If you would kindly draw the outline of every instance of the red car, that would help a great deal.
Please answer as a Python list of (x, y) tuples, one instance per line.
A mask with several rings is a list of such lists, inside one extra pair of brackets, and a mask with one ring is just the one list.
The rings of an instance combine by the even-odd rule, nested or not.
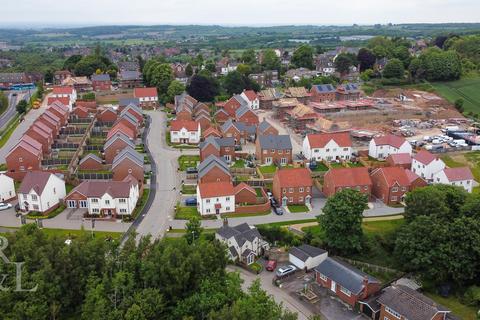
[(275, 271), (275, 270), (277, 266), (277, 262), (274, 260), (270, 260), (267, 262), (266, 269), (267, 271), (271, 271), (271, 272)]

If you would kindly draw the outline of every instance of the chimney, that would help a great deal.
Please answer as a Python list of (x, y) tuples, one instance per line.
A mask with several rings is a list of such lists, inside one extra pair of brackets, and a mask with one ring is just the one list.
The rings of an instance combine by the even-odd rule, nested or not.
[(366, 299), (367, 298), (369, 294), (368, 289), (369, 279), (368, 281), (368, 276), (364, 276), (363, 281), (362, 280), (364, 291), (363, 289), (362, 299)]
[(226, 227), (228, 226), (228, 219), (226, 218), (224, 218), (223, 222), (223, 226)]

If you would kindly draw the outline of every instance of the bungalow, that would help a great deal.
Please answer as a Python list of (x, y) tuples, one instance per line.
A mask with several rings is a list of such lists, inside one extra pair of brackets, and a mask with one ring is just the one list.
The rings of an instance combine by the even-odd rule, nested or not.
[(257, 193), (254, 188), (243, 182), (241, 182), (241, 183), (234, 187), (235, 199), (236, 204), (257, 204)]
[(232, 180), (230, 170), (228, 165), (223, 158), (220, 158), (211, 154), (210, 156), (200, 163), (198, 167), (198, 181), (203, 183), (210, 182), (231, 182)]
[(380, 315), (379, 319), (386, 320), (409, 319), (419, 319), (440, 320), (444, 320), (448, 318), (449, 310), (441, 305), (420, 293), (406, 286), (395, 284), (384, 289), (376, 300), (380, 307)]
[(0, 174), (0, 200), (1, 202), (5, 202), (14, 199), (16, 196), (14, 180), (10, 177), (5, 174)]
[(309, 170), (305, 168), (293, 168), (291, 169), (281, 169), (276, 172), (273, 179), (272, 193), (277, 202), (282, 204), (282, 206), (297, 204), (303, 204), (310, 205), (312, 196), (313, 181)]
[(131, 88), (140, 87), (143, 85), (143, 81), (141, 73), (139, 71), (135, 71), (125, 70), (126, 71), (121, 71), (118, 75), (119, 87), (122, 88)]
[(325, 161), (344, 160), (349, 160), (352, 156), (352, 143), (349, 132), (339, 132), (337, 133), (308, 134), (303, 141), (303, 152), (306, 159), (318, 161), (327, 160)]
[(373, 158), (381, 160), (386, 159), (389, 155), (393, 154), (404, 153), (412, 154), (412, 146), (402, 137), (390, 134), (381, 136), (375, 137), (370, 141), (369, 146), (369, 156)]
[(406, 169), (411, 169), (412, 167), (412, 158), (410, 154), (406, 153), (399, 153), (397, 154), (392, 154), (387, 157), (386, 160), (389, 166), (393, 166), (402, 167)]
[(228, 163), (232, 162), (235, 158), (235, 142), (233, 137), (219, 138), (215, 138), (212, 135), (199, 144), (200, 152), (200, 157), (201, 161), (203, 161), (212, 154), (218, 157), (222, 157)]
[(103, 169), (104, 168), (103, 164), (103, 160), (98, 156), (96, 154), (90, 153), (85, 156), (79, 161), (79, 170), (90, 171), (99, 171)]
[(129, 139), (134, 140), (135, 140), (136, 136), (136, 132), (128, 126), (122, 122), (118, 122), (109, 130), (107, 136), (107, 140), (118, 133), (122, 133), (129, 137)]
[(103, 148), (104, 152), (105, 161), (108, 165), (112, 163), (116, 155), (120, 153), (120, 152), (127, 147), (135, 148), (135, 145), (129, 137), (121, 132), (119, 132), (107, 139), (107, 140)]
[(266, 135), (257, 137), (256, 144), (256, 159), (262, 164), (268, 165), (275, 164), (284, 166), (292, 163), (292, 144), (289, 135)]
[(144, 176), (144, 156), (136, 151), (135, 149), (130, 146), (127, 146), (121, 151), (117, 154), (113, 160), (111, 170), (113, 174), (113, 181), (122, 181), (129, 176), (131, 176), (137, 180), (139, 186), (143, 186)]
[(446, 167), (444, 162), (440, 158), (425, 150), (422, 150), (413, 157), (411, 169), (415, 173), (428, 181), (432, 181), (434, 176), (437, 172), (442, 171)]
[(198, 200), (197, 209), (201, 215), (211, 215), (216, 214), (231, 213), (235, 212), (235, 195), (233, 186), (231, 182), (219, 181), (221, 182), (214, 182), (198, 183), (197, 188), (197, 196)]
[(311, 97), (310, 96), (310, 101), (318, 103), (325, 102), (335, 101), (336, 99), (336, 89), (330, 84), (323, 84), (319, 85), (313, 85), (310, 91)]
[(433, 183), (447, 184), (450, 185), (463, 187), (467, 192), (471, 193), (473, 189), (473, 185), (474, 179), (471, 171), (469, 167), (461, 167), (459, 168), (446, 168), (434, 174), (433, 179)]
[(373, 184), (372, 191), (373, 195), (388, 205), (396, 205), (402, 203), (406, 194), (406, 193), (415, 189), (415, 188), (427, 186), (427, 183), (421, 177), (409, 170), (401, 167), (385, 167), (376, 169), (371, 174), (371, 179)]
[(260, 102), (258, 97), (254, 90), (244, 90), (241, 94), (241, 96), (247, 103), (250, 109), (255, 110), (259, 109), (260, 105)]
[(53, 173), (41, 171), (28, 171), (21, 183), (18, 193), (19, 194), (18, 199), (20, 210), (26, 212), (35, 211), (33, 212), (47, 213), (53, 210), (59, 206), (61, 200), (65, 197), (66, 193), (65, 182)]
[(35, 140), (31, 138), (26, 135), (24, 135), (22, 139), (10, 150), (6, 157), (6, 164), (9, 172), (18, 173), (20, 174), (14, 178), (17, 180), (22, 179), (26, 172), (34, 170), (41, 170), (41, 162), (43, 158), (42, 153), (42, 145)]
[(363, 193), (370, 197), (372, 188), (372, 181), (370, 177), (368, 169), (364, 167), (359, 167), (355, 168), (339, 168), (331, 169), (325, 174), (324, 179), (323, 192), (327, 197), (332, 196), (336, 193), (344, 189), (354, 189)]
[(98, 114), (97, 115), (97, 119), (99, 122), (106, 123), (112, 123), (112, 124), (117, 120), (118, 116), (117, 111), (112, 108), (106, 108)]
[(320, 248), (308, 245), (309, 244), (303, 244), (298, 247), (294, 247), (290, 249), (289, 254), (289, 262), (297, 267), (298, 269), (307, 271), (313, 269), (326, 259), (328, 256), (328, 252)]
[(340, 299), (352, 307), (355, 307), (359, 301), (365, 299), (379, 291), (381, 288), (381, 282), (375, 278), (342, 261), (329, 257), (328, 257), (315, 268), (314, 267), (316, 282), (321, 286), (330, 290)]
[(141, 109), (156, 109), (159, 105), (159, 103), (157, 89), (154, 87), (150, 88), (135, 88), (134, 91), (134, 97), (139, 99)]
[(200, 142), (201, 134), (201, 128), (200, 124), (199, 124), (194, 121), (182, 120), (172, 120), (170, 126), (170, 142), (180, 144), (196, 144)]
[(264, 120), (258, 125), (257, 130), (257, 135), (278, 135), (279, 133), (279, 131), (272, 125), (268, 122), (269, 121)]
[(65, 203), (68, 208), (75, 208), (86, 209), (89, 215), (96, 216), (110, 216), (125, 215), (127, 216), (133, 213), (139, 197), (139, 187), (136, 179), (128, 177), (123, 181), (86, 180), (72, 190), (65, 198)]
[(235, 113), (235, 117), (236, 121), (241, 122), (243, 122), (252, 125), (258, 125), (259, 121), (258, 117), (253, 110), (245, 106), (241, 106), (243, 107), (238, 108)]
[(111, 85), (112, 85), (110, 77), (108, 74), (95, 74), (91, 76), (92, 86), (94, 91), (110, 91), (111, 89)]
[(264, 251), (268, 249), (269, 247), (268, 243), (264, 240), (256, 228), (245, 223), (232, 227), (228, 226), (228, 220), (225, 219), (222, 227), (216, 231), (215, 238), (226, 245), (228, 249), (228, 256), (233, 261), (238, 261), (248, 265), (254, 263), (257, 258), (263, 255)]

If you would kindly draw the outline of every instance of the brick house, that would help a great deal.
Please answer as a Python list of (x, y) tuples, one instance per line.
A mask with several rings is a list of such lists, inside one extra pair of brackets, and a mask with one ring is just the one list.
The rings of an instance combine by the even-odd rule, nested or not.
[(313, 85), (310, 91), (311, 97), (310, 96), (310, 101), (318, 103), (329, 101), (335, 101), (336, 99), (336, 89), (330, 84), (323, 84), (319, 85)]
[(236, 121), (241, 122), (243, 122), (252, 125), (258, 125), (259, 121), (258, 117), (253, 110), (245, 106), (240, 107), (242, 108), (237, 109), (235, 113), (235, 117)]
[(49, 106), (47, 110), (56, 115), (60, 120), (61, 125), (64, 126), (67, 124), (69, 117), (69, 111), (68, 106), (66, 106), (58, 102), (54, 102), (53, 104)]
[(120, 123), (117, 123), (108, 131), (107, 136), (107, 140), (118, 133), (122, 133), (129, 137), (129, 139), (134, 140), (135, 140), (136, 136), (136, 132), (122, 122), (118, 122)]
[(215, 138), (211, 136), (205, 139), (205, 141), (201, 142), (199, 146), (200, 150), (200, 158), (203, 162), (208, 156), (213, 155), (218, 157), (222, 157), (228, 163), (232, 162), (235, 158), (235, 143), (234, 138), (230, 137), (222, 138)]
[(205, 139), (211, 136), (215, 138), (219, 138), (223, 136), (222, 135), (216, 128), (212, 126), (203, 131), (203, 138)]
[(245, 107), (249, 109), (248, 106), (248, 102), (240, 95), (234, 95), (226, 102), (223, 108), (228, 114), (231, 117), (235, 117), (236, 113), (236, 111), (242, 107)]
[(274, 88), (269, 88), (264, 90), (263, 90), (258, 93), (259, 100), (259, 104), (261, 109), (272, 109), (273, 103), (273, 102), (278, 100), (284, 96), (278, 89)]
[(124, 114), (120, 116), (114, 124), (113, 126), (114, 128), (117, 124), (121, 124), (127, 127), (133, 131), (135, 138), (138, 134), (138, 129), (139, 123), (136, 118), (128, 113), (124, 113)]
[(406, 194), (406, 193), (415, 189), (415, 188), (427, 186), (427, 183), (421, 177), (409, 170), (402, 167), (386, 167), (375, 169), (371, 174), (371, 179), (373, 184), (372, 188), (372, 192), (375, 197), (381, 200), (388, 205), (396, 205), (402, 203)]
[(99, 122), (108, 123), (113, 123), (117, 120), (118, 116), (117, 112), (114, 109), (110, 108), (106, 108), (98, 114), (97, 115), (97, 119)]
[(410, 154), (406, 153), (399, 153), (397, 154), (392, 154), (387, 157), (386, 160), (389, 166), (393, 166), (402, 167), (406, 169), (411, 169), (412, 163), (412, 158)]
[(418, 319), (441, 320), (449, 319), (448, 315), (451, 311), (422, 294), (406, 286), (395, 284), (384, 289), (376, 300), (380, 307), (379, 314), (379, 319), (386, 320), (395, 320)]
[(135, 146), (131, 139), (126, 135), (120, 132), (110, 137), (105, 143), (104, 148), (104, 155), (106, 164), (111, 164), (116, 155), (120, 153), (124, 148), (128, 147), (135, 148)]
[(50, 111), (46, 110), (41, 116), (39, 116), (38, 120), (43, 122), (43, 123), (51, 128), (55, 137), (58, 135), (61, 127), (60, 118), (58, 117)]
[(143, 116), (143, 112), (137, 105), (133, 104), (129, 104), (123, 108), (122, 109), (120, 113), (120, 117), (121, 117), (126, 114), (128, 114), (132, 116), (137, 120), (138, 124), (138, 126), (142, 126), (143, 124), (144, 119)]
[(184, 104), (183, 104), (176, 108), (176, 112), (175, 119), (178, 120), (186, 120), (191, 121), (193, 118), (193, 111), (188, 105)]
[(9, 173), (16, 173), (13, 177), (17, 180), (21, 180), (28, 171), (41, 170), (41, 162), (43, 158), (42, 151), (42, 145), (33, 139), (25, 135), (9, 152), (6, 157), (6, 163)]
[(62, 84), (63, 81), (72, 76), (71, 72), (67, 70), (59, 70), (54, 73), (54, 84), (58, 85)]
[(220, 109), (215, 112), (214, 116), (216, 120), (216, 122), (221, 124), (229, 120), (230, 119), (230, 115), (223, 109)]
[(76, 107), (80, 106), (85, 108), (89, 110), (90, 113), (96, 113), (97, 108), (97, 104), (96, 101), (89, 101), (81, 100), (77, 100), (75, 104)]
[(113, 181), (122, 181), (129, 176), (131, 176), (136, 179), (140, 187), (143, 186), (144, 176), (144, 156), (136, 151), (135, 149), (130, 146), (128, 146), (118, 153), (113, 160), (111, 170), (113, 174)]
[(38, 126), (34, 125), (32, 125), (26, 132), (25, 134), (32, 138), (41, 144), (43, 154), (49, 154), (51, 151), (51, 146), (53, 142), (52, 136), (47, 132), (43, 130)]
[(268, 165), (274, 164), (281, 165), (286, 165), (292, 163), (292, 146), (291, 141), (289, 135), (266, 135), (257, 137), (256, 144), (256, 158), (261, 164)]
[(279, 133), (279, 131), (268, 122), (269, 121), (264, 120), (258, 125), (257, 130), (257, 135), (278, 135)]
[(28, 171), (22, 181), (18, 191), (18, 201), (21, 212), (35, 212), (46, 213), (50, 212), (59, 206), (61, 200), (65, 197), (66, 193), (65, 182), (53, 173), (42, 171)]
[(157, 90), (154, 86), (149, 88), (135, 88), (134, 91), (134, 97), (139, 99), (141, 109), (156, 109), (159, 105), (158, 95)]
[(255, 189), (243, 182), (241, 182), (241, 183), (234, 187), (235, 199), (235, 203), (238, 204), (257, 204), (257, 195)]
[(360, 99), (361, 92), (360, 91), (358, 84), (350, 83), (346, 84), (343, 84), (338, 86), (336, 90), (336, 100), (341, 101), (355, 101)]
[(82, 106), (76, 106), (73, 110), (71, 115), (73, 118), (80, 119), (86, 119), (90, 117), (90, 114), (89, 109), (86, 108)]
[(170, 124), (170, 139), (171, 143), (184, 144), (196, 144), (200, 142), (201, 134), (201, 128), (200, 124), (194, 121), (184, 120), (172, 120)]
[(310, 94), (305, 87), (287, 87), (285, 91), (285, 96), (288, 98), (296, 98), (300, 103), (304, 104), (308, 104), (310, 100)]
[(211, 155), (200, 163), (198, 167), (198, 182), (217, 182), (221, 181), (226, 182), (230, 182), (232, 179), (228, 164), (223, 159), (213, 155)]
[(143, 81), (141, 73), (138, 71), (125, 70), (118, 73), (118, 77), (119, 85), (120, 88), (131, 88), (140, 87), (143, 85)]
[(200, 126), (202, 131), (206, 130), (208, 128), (212, 125), (212, 121), (209, 115), (207, 115), (204, 113), (200, 113), (200, 114), (195, 116), (195, 122), (196, 122), (201, 125)]
[(321, 286), (329, 290), (340, 299), (352, 307), (355, 307), (359, 301), (367, 298), (379, 291), (381, 288), (381, 282), (375, 278), (344, 262), (330, 257), (328, 257), (315, 268), (314, 269), (316, 282)]
[(325, 174), (324, 179), (323, 192), (327, 197), (332, 196), (336, 193), (344, 189), (354, 189), (363, 193), (370, 198), (373, 184), (370, 177), (368, 169), (364, 167), (358, 167), (356, 168), (339, 168), (331, 169)]
[(221, 125), (220, 129), (223, 137), (229, 138), (233, 138), (235, 142), (235, 144), (240, 144), (241, 137), (241, 133), (235, 122), (231, 119), (230, 119)]
[(98, 171), (103, 170), (104, 166), (103, 165), (103, 160), (95, 154), (91, 153), (90, 153), (85, 156), (79, 161), (79, 170), (90, 171)]
[(313, 182), (310, 171), (305, 168), (294, 168), (292, 169), (281, 169), (276, 172), (273, 179), (272, 193), (276, 200), (284, 206), (295, 204), (310, 204), (311, 202)]
[(249, 108), (253, 109), (251, 110), (255, 110), (259, 109), (260, 105), (259, 99), (255, 91), (251, 90), (244, 90), (241, 94), (242, 98), (246, 101), (247, 101)]
[(94, 91), (110, 91), (111, 89), (111, 85), (112, 85), (110, 77), (108, 74), (95, 74), (91, 76), (92, 86)]

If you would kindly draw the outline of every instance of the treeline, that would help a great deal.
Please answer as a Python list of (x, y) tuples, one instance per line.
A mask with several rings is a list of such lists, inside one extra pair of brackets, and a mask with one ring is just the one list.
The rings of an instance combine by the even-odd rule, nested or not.
[[(124, 319), (128, 320), (185, 319), (294, 320), (297, 316), (286, 311), (261, 289), (258, 282), (254, 283), (246, 293), (242, 291), (239, 275), (226, 272), (226, 248), (217, 241), (202, 238), (189, 239), (163, 240), (151, 242), (149, 238), (143, 238), (136, 246), (134, 236), (121, 251), (117, 244), (100, 238), (92, 238), (88, 232), (66, 244), (64, 238), (56, 236), (47, 236), (33, 225), (26, 225), (20, 230), (8, 236), (8, 247), (2, 251), (12, 262), (22, 262), (22, 289), (37, 288), (36, 292), (20, 292), (13, 290), (0, 290), (0, 313), (3, 319), (76, 319), (95, 320)], [(0, 272), (8, 275), (1, 284), (6, 288), (15, 288), (15, 269), (12, 265), (1, 263)]]

